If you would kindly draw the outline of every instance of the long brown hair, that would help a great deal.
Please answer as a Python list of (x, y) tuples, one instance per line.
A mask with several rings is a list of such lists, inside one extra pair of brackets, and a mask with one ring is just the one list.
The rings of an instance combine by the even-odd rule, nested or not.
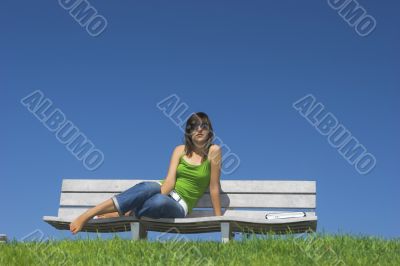
[(196, 112), (191, 115), (188, 119), (186, 123), (184, 140), (185, 146), (185, 154), (189, 157), (191, 157), (194, 150), (195, 150), (195, 146), (192, 139), (192, 133), (191, 128), (192, 130), (193, 126), (199, 123), (204, 123), (208, 124), (209, 130), (208, 136), (207, 140), (202, 148), (203, 158), (205, 161), (208, 157), (208, 153), (211, 146), (214, 138), (214, 134), (212, 125), (210, 120), (207, 114), (203, 112)]

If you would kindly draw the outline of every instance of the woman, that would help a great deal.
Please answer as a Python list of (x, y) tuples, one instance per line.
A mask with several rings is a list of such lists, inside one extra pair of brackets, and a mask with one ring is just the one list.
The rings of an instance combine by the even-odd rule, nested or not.
[(135, 214), (137, 218), (144, 216), (152, 218), (182, 218), (191, 213), (193, 208), (206, 190), (209, 187), (214, 213), (217, 217), (221, 215), (220, 199), (219, 195), (221, 164), (221, 149), (218, 145), (212, 144), (214, 135), (212, 126), (208, 116), (203, 112), (192, 113), (186, 123), (184, 145), (180, 145), (175, 148), (171, 157), (168, 173), (166, 178), (159, 182), (143, 181), (88, 210), (70, 223), (70, 230), (73, 234), (77, 234), (82, 228), (87, 221), (95, 217), (103, 218)]

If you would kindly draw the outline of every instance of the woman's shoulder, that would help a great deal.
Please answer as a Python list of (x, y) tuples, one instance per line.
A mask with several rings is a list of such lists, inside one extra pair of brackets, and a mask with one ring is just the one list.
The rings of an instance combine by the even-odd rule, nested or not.
[(209, 152), (217, 152), (221, 150), (221, 147), (220, 146), (216, 144), (212, 144), (210, 147)]
[(211, 158), (215, 157), (212, 155), (216, 154), (221, 151), (221, 147), (220, 146), (216, 144), (212, 144), (209, 149), (208, 157)]
[(185, 152), (185, 145), (183, 144), (179, 145), (177, 145), (174, 150), (178, 155), (179, 153), (179, 156), (182, 156)]

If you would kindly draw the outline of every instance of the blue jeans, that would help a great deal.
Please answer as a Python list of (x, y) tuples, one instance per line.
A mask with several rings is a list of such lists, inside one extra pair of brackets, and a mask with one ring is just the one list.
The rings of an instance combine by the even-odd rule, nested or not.
[(120, 216), (124, 215), (128, 211), (132, 210), (137, 218), (144, 216), (157, 219), (160, 218), (185, 218), (185, 210), (178, 202), (168, 195), (169, 196), (161, 194), (161, 186), (159, 183), (150, 181), (143, 181), (124, 191), (112, 197), (114, 204), (117, 209)]

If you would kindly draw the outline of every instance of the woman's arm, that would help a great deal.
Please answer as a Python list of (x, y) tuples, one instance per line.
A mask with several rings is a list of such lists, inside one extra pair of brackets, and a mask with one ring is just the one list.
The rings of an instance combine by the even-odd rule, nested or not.
[(221, 216), (220, 193), (220, 185), (221, 163), (222, 154), (221, 149), (218, 145), (213, 145), (210, 149), (210, 156), (211, 168), (210, 187), (209, 187), (211, 199), (214, 211), (215, 216)]
[(169, 168), (167, 176), (164, 181), (161, 187), (161, 194), (167, 195), (174, 189), (176, 181), (176, 170), (179, 163), (179, 158), (182, 153), (183, 153), (185, 145), (178, 145), (174, 150), (171, 156)]

